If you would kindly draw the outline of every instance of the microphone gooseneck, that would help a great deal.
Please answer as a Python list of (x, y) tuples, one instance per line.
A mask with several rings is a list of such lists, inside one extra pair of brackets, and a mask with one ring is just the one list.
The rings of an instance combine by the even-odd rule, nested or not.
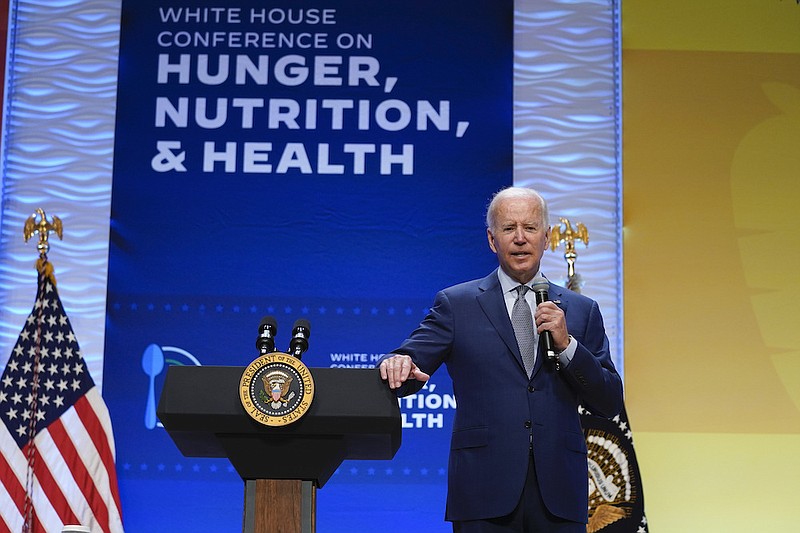
[(275, 340), (275, 336), (277, 332), (277, 323), (274, 317), (270, 316), (266, 316), (262, 320), (258, 328), (259, 334), (256, 340), (256, 346), (261, 355), (274, 352)]
[(308, 339), (310, 336), (310, 323), (304, 319), (299, 319), (295, 321), (292, 332), (292, 337), (290, 341), (289, 351), (291, 355), (299, 359), (308, 348)]

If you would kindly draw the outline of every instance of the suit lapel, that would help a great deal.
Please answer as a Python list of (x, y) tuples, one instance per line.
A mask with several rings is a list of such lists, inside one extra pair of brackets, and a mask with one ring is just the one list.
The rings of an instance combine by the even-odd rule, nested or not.
[(479, 285), (479, 292), (477, 296), (477, 300), (483, 311), (493, 326), (516, 360), (520, 368), (524, 371), (524, 367), (510, 319), (508, 313), (501, 287), (496, 272), (492, 272), (490, 275), (483, 279)]

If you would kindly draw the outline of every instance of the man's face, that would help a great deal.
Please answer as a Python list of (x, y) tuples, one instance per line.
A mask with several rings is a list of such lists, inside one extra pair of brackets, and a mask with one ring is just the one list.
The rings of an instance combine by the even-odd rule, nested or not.
[(549, 226), (543, 225), (541, 207), (536, 199), (528, 198), (515, 198), (511, 197), (500, 201), (496, 209), (493, 227), (486, 230), (490, 248), (497, 254), (500, 266), (507, 274), (520, 283), (528, 283), (539, 270), (541, 258), (548, 244), (549, 238)]

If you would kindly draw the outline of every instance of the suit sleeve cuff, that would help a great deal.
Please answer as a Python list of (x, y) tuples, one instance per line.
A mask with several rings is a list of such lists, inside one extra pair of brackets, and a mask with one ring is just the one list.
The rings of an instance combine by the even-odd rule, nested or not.
[(563, 368), (566, 368), (570, 363), (576, 351), (577, 347), (577, 341), (570, 334), (570, 340), (568, 345), (566, 349), (562, 352), (558, 354), (558, 358), (560, 363)]

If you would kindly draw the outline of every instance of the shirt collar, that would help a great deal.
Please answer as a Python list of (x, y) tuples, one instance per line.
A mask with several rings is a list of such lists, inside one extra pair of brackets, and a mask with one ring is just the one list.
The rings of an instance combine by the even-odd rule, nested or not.
[[(506, 273), (504, 272), (502, 268), (498, 267), (497, 270), (497, 275), (502, 289), (504, 294), (514, 290), (521, 284), (512, 278)], [(541, 270), (526, 284), (530, 287), (533, 280), (542, 275)]]

